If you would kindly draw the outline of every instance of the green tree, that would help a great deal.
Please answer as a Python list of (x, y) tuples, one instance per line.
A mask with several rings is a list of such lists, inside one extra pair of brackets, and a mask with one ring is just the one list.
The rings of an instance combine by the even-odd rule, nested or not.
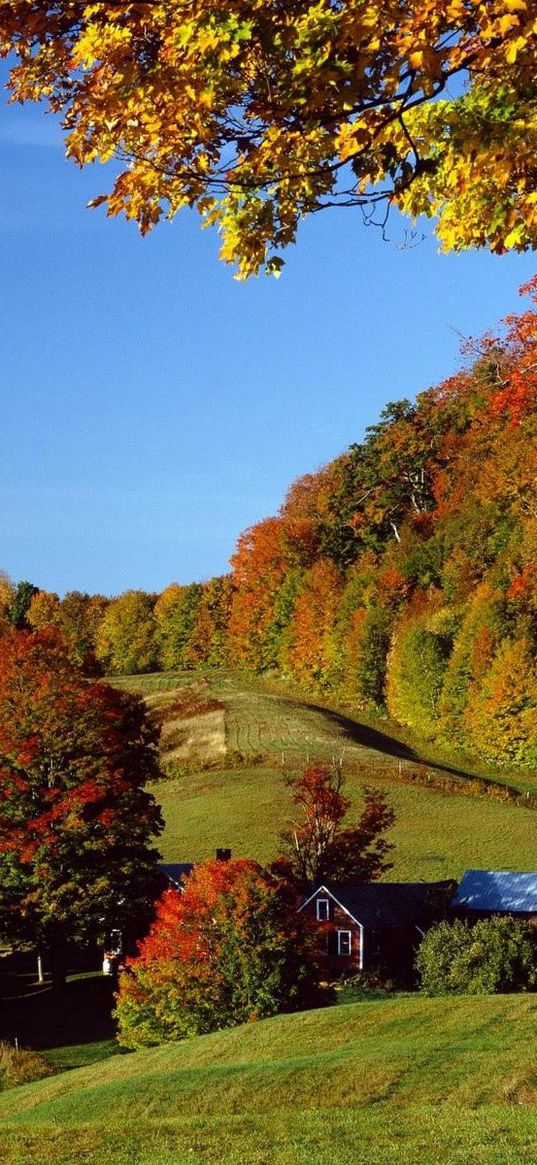
[(65, 945), (72, 940), (88, 942), (111, 926), (121, 926), (149, 913), (158, 855), (152, 844), (162, 828), (160, 811), (143, 785), (158, 775), (156, 730), (148, 723), (142, 699), (86, 679), (73, 662), (56, 630), (32, 633), (13, 633), (0, 641), (0, 876), (2, 884), (0, 930), (15, 943), (32, 942), (36, 947), (49, 950), (56, 983), (63, 981)]
[(531, 990), (537, 986), (537, 948), (533, 931), (527, 924), (505, 916), (493, 916), (479, 921), (473, 925), (461, 920), (441, 922), (427, 933), (419, 947), (416, 963), (422, 989), (427, 995), (460, 994), (484, 994)]
[(17, 584), (14, 592), (9, 613), (9, 618), (12, 625), (18, 629), (27, 629), (29, 625), (28, 623), (27, 616), (33, 597), (38, 593), (38, 588), (33, 584), (27, 581), (22, 581)]
[(179, 669), (190, 666), (195, 662), (195, 652), (190, 653), (190, 648), (196, 625), (203, 593), (202, 584), (194, 583), (184, 586), (172, 584), (162, 592), (155, 605), (155, 616), (161, 666), (166, 670)]
[(450, 638), (433, 630), (428, 626), (431, 617), (428, 612), (414, 617), (406, 615), (394, 632), (391, 650), (388, 659), (387, 684), (387, 702), (390, 713), (401, 723), (409, 726), (426, 738), (433, 736), (438, 718), (438, 707), (451, 644)]

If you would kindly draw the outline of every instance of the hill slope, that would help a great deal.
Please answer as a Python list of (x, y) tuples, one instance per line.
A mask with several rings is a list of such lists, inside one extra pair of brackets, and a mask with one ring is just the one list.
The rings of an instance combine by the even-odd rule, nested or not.
[(332, 1165), (336, 1159), (344, 1165), (387, 1165), (402, 1160), (423, 1165), (464, 1165), (477, 1159), (485, 1165), (521, 1165), (537, 1155), (537, 1078), (530, 1050), (537, 1017), (537, 1000), (512, 996), (449, 1001), (403, 997), (287, 1016), (110, 1060), (0, 1096), (0, 1155), (5, 1165), (107, 1161), (111, 1165), (180, 1165), (187, 1161), (200, 1165), (218, 1160), (223, 1165)]
[[(163, 810), (167, 827), (159, 845), (166, 861), (201, 860), (213, 854), (216, 846), (230, 846), (236, 856), (250, 856), (265, 862), (276, 854), (279, 834), (289, 821), (292, 806), (284, 780), (285, 774), (302, 769), (309, 760), (343, 757), (350, 794), (358, 804), (362, 787), (367, 784), (384, 788), (396, 809), (394, 868), (388, 876), (402, 879), (459, 877), (465, 867), (532, 868), (535, 860), (535, 813), (502, 799), (504, 786), (489, 786), (489, 796), (483, 796), (472, 782), (476, 772), (438, 755), (422, 754), (394, 734), (390, 725), (365, 721), (306, 700), (283, 686), (229, 671), (135, 677), (113, 682), (144, 693), (153, 712), (162, 711), (164, 760), (175, 757), (169, 778), (154, 788)], [(218, 714), (222, 726), (218, 757), (206, 723)], [(533, 792), (535, 781), (517, 775), (516, 788)], [(482, 773), (489, 781), (495, 773), (483, 769)], [(172, 739), (175, 752), (167, 750)]]

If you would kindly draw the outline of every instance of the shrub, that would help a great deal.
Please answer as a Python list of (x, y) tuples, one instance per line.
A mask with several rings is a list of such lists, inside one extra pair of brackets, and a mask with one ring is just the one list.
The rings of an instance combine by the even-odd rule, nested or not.
[(423, 940), (417, 953), (416, 968), (420, 977), (422, 990), (428, 995), (457, 994), (484, 994), (534, 990), (537, 984), (537, 947), (533, 933), (529, 925), (506, 916), (495, 916), (471, 924), (465, 921), (441, 922), (430, 930)]
[(0, 1091), (20, 1085), (32, 1082), (53, 1074), (53, 1069), (43, 1055), (33, 1050), (19, 1049), (6, 1042), (0, 1042)]

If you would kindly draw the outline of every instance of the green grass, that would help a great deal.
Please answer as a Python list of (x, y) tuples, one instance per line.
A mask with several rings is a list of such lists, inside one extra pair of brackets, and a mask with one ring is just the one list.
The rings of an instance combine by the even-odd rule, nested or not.
[[(395, 846), (392, 858), (394, 865), (387, 878), (409, 880), (435, 880), (447, 877), (460, 877), (465, 868), (532, 869), (535, 865), (536, 814), (523, 808), (481, 798), (431, 791), (424, 787), (399, 784), (395, 775), (384, 776), (380, 768), (374, 776), (349, 773), (347, 789), (358, 805), (364, 780), (387, 791), (396, 813), (396, 825), (389, 835)], [(290, 821), (292, 808), (281, 770), (256, 767), (252, 769), (223, 770), (194, 774), (161, 783), (153, 789), (162, 806), (166, 827), (159, 844), (166, 861), (200, 860), (213, 855), (216, 846), (230, 846), (235, 856), (249, 856), (261, 861), (274, 857), (278, 847), (278, 834)]]
[[(231, 764), (236, 753), (243, 753), (244, 763), (236, 767), (186, 765), (178, 775), (154, 787), (167, 823), (160, 847), (166, 860), (200, 860), (212, 854), (217, 846), (230, 846), (236, 856), (251, 856), (263, 862), (276, 855), (280, 831), (288, 825), (291, 813), (290, 796), (283, 782), (284, 773), (299, 771), (309, 761), (342, 757), (347, 774), (347, 789), (357, 805), (363, 784), (374, 784), (388, 792), (398, 819), (391, 835), (395, 847), (390, 878), (431, 880), (459, 876), (468, 867), (533, 869), (535, 862), (536, 813), (526, 808), (486, 797), (464, 795), (463, 791), (475, 776), (509, 785), (523, 792), (537, 790), (536, 778), (494, 770), (416, 742), (388, 722), (373, 722), (309, 699), (278, 683), (225, 670), (160, 674), (122, 679), (119, 685), (152, 696), (202, 681), (208, 694), (222, 702), (225, 708), (226, 740)], [(438, 791), (433, 783), (447, 779), (455, 781), (460, 793)], [(256, 764), (248, 766), (248, 757), (256, 757)], [(413, 774), (419, 778), (417, 784), (409, 781)]]
[(400, 1165), (474, 1165), (521, 1165), (537, 1156), (537, 1073), (532, 1052), (537, 1012), (536, 999), (517, 996), (428, 1000), (415, 996), (363, 1003), (285, 1017), (109, 1060), (0, 1095), (0, 1157), (5, 1165), (65, 1165), (105, 1161), (110, 1165), (181, 1165), (185, 1162), (231, 1165)]

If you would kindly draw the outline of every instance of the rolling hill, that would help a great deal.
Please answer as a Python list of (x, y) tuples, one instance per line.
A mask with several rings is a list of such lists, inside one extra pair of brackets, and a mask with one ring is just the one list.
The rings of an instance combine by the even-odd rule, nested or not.
[(430, 1165), (523, 1165), (537, 1156), (537, 1077), (531, 1052), (537, 1016), (537, 1000), (522, 996), (429, 1000), (417, 996), (375, 1000), (288, 1016), (111, 1059), (2, 1094), (0, 1098), (0, 1157), (5, 1165), (79, 1165), (80, 1161), (113, 1165), (209, 1165), (331, 1165), (393, 1165), (397, 1161)]
[(250, 856), (264, 862), (276, 854), (279, 833), (288, 823), (292, 807), (284, 777), (303, 768), (311, 760), (343, 757), (349, 793), (357, 803), (364, 784), (380, 786), (389, 794), (398, 818), (391, 835), (395, 847), (390, 878), (431, 880), (460, 876), (465, 867), (532, 868), (535, 860), (535, 831), (537, 819), (530, 808), (537, 782), (527, 776), (509, 774), (442, 755), (425, 746), (425, 752), (387, 722), (365, 721), (339, 709), (314, 702), (278, 683), (225, 670), (124, 678), (113, 682), (128, 689), (140, 691), (162, 724), (163, 760), (169, 775), (153, 789), (163, 808), (166, 827), (159, 846), (166, 861), (201, 860), (213, 854), (216, 846), (230, 846), (236, 856)]

